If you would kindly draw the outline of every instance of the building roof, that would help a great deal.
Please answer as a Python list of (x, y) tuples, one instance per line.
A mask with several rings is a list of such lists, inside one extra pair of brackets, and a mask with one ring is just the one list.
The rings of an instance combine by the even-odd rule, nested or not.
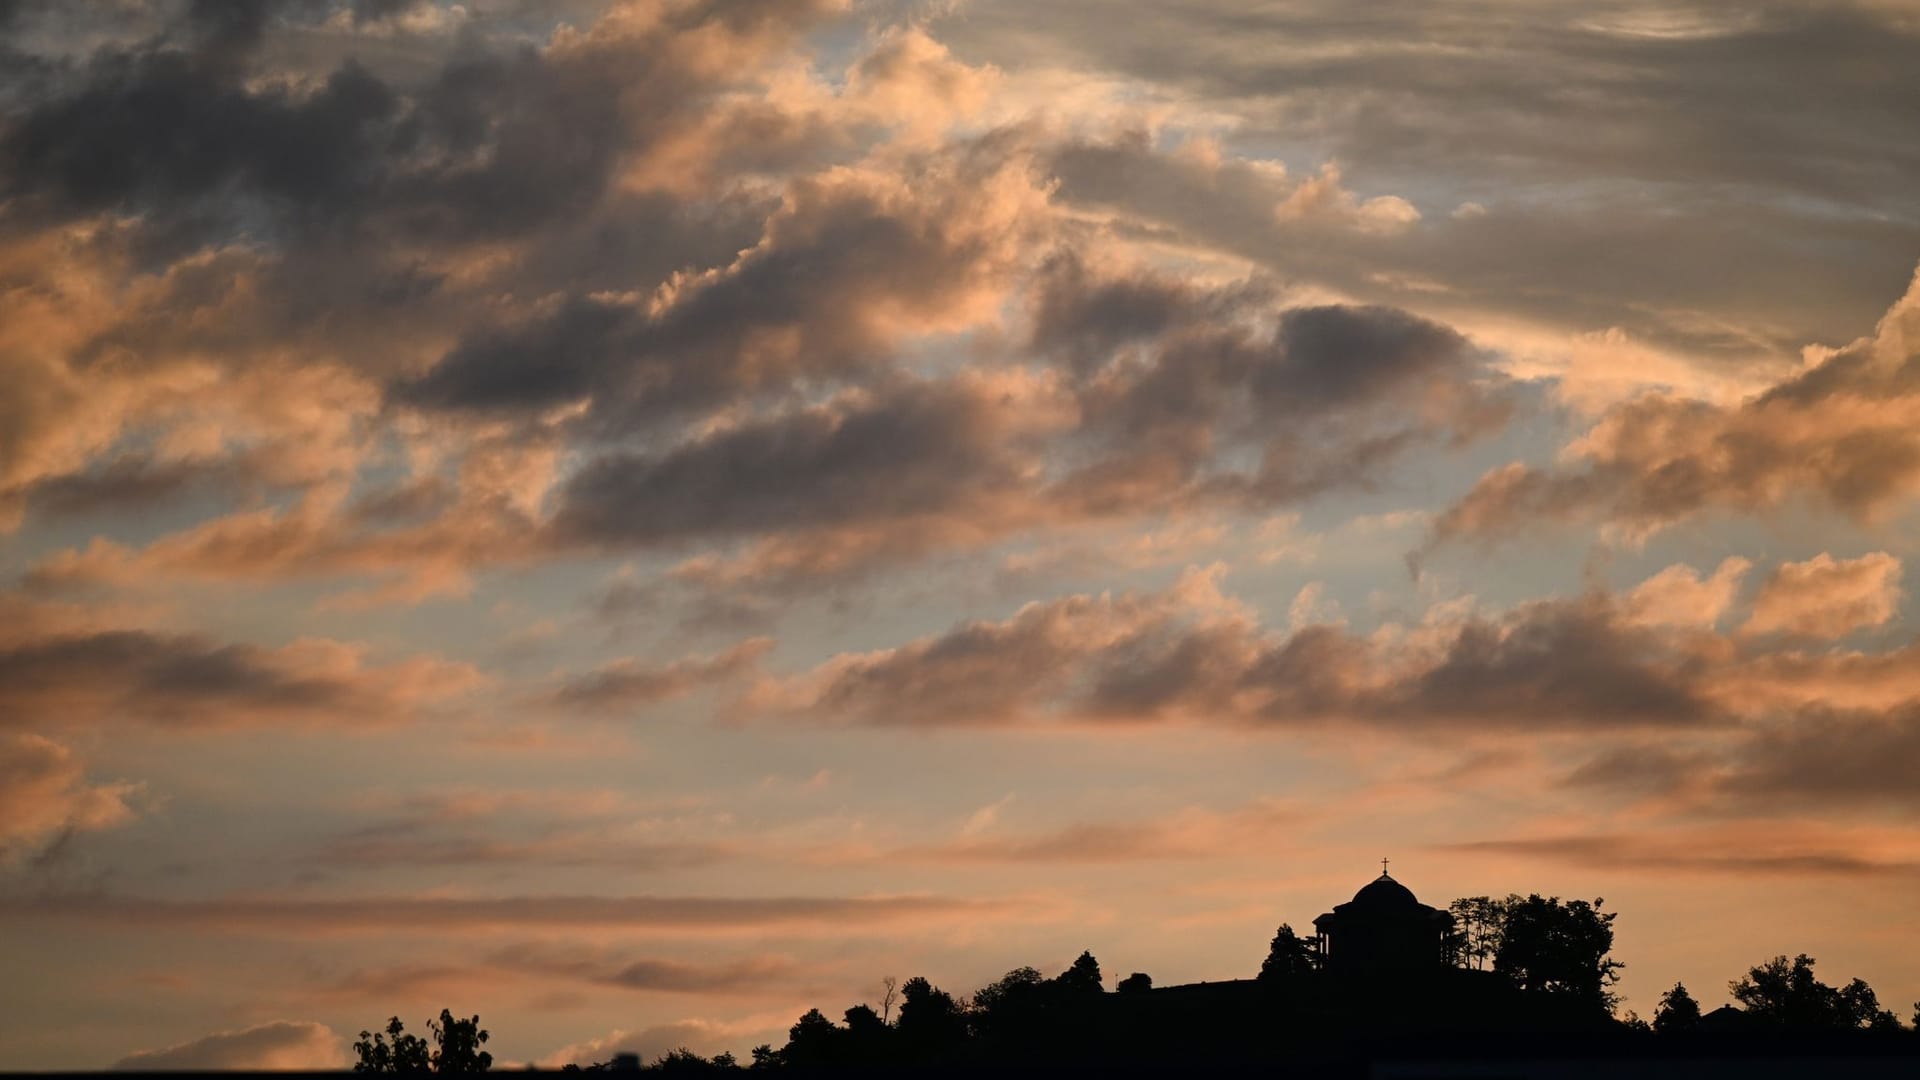
[(1380, 876), (1361, 888), (1354, 896), (1351, 904), (1362, 907), (1379, 909), (1394, 908), (1412, 909), (1421, 906), (1414, 893), (1384, 872)]
[(1338, 924), (1351, 925), (1355, 919), (1365, 922), (1416, 920), (1427, 922), (1453, 922), (1450, 914), (1420, 902), (1411, 890), (1383, 872), (1380, 876), (1361, 888), (1350, 902), (1338, 905), (1331, 911), (1313, 920), (1316, 928), (1324, 931)]

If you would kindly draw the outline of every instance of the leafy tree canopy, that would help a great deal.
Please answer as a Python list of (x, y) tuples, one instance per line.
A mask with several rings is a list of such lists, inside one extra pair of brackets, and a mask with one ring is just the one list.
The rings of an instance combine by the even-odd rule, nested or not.
[(1701, 1017), (1700, 1007), (1683, 984), (1677, 983), (1661, 996), (1652, 1024), (1655, 1031), (1662, 1032), (1683, 1031), (1697, 1027)]
[(1258, 974), (1258, 980), (1267, 983), (1276, 983), (1310, 974), (1316, 967), (1313, 951), (1308, 942), (1298, 936), (1289, 924), (1282, 923), (1270, 944), (1269, 952)]
[(1603, 899), (1566, 901), (1532, 894), (1523, 899), (1512, 895), (1503, 903), (1505, 909), (1492, 967), (1526, 991), (1568, 995), (1590, 1003), (1600, 1010), (1611, 1012), (1618, 999), (1611, 991), (1624, 964), (1609, 957), (1614, 935), (1612, 924), (1618, 913), (1602, 911)]
[(1814, 974), (1815, 959), (1802, 953), (1790, 961), (1782, 954), (1752, 968), (1746, 976), (1729, 984), (1732, 995), (1754, 1019), (1774, 1026), (1810, 1030), (1835, 1030), (1869, 1028), (1898, 1028), (1898, 1021), (1889, 1010), (1880, 1009), (1875, 992), (1860, 978), (1838, 988), (1822, 983)]
[(489, 1032), (480, 1028), (478, 1015), (463, 1019), (442, 1008), (438, 1021), (428, 1021), (433, 1043), (404, 1031), (404, 1025), (398, 1017), (392, 1017), (383, 1032), (362, 1031), (354, 1046), (357, 1059), (353, 1069), (357, 1072), (390, 1073), (474, 1073), (487, 1071), (493, 1062), (492, 1054), (480, 1048), (489, 1040)]

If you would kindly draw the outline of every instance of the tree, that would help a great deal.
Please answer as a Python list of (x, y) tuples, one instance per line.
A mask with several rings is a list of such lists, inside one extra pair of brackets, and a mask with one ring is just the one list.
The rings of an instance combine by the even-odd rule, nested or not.
[(870, 1034), (874, 1032), (884, 1030), (886, 1026), (880, 1015), (867, 1004), (862, 1003), (848, 1008), (844, 1014), (844, 1021), (847, 1031)]
[(1509, 906), (1519, 901), (1519, 896), (1511, 896), (1503, 900), (1495, 900), (1487, 896), (1458, 898), (1449, 905), (1449, 911), (1455, 918), (1455, 927), (1449, 942), (1450, 961), (1460, 967), (1483, 970), (1491, 966), (1499, 950)]
[(841, 1034), (846, 1050), (843, 1056), (850, 1064), (865, 1066), (881, 1063), (888, 1055), (894, 1032), (871, 1006), (863, 1003), (848, 1008), (844, 1013), (845, 1031)]
[(898, 982), (894, 976), (890, 975), (881, 979), (883, 988), (881, 1018), (883, 1023), (891, 1023), (891, 1013), (897, 996)]
[(953, 996), (934, 986), (924, 977), (913, 977), (902, 985), (900, 1009), (896, 1029), (907, 1053), (919, 1061), (950, 1060), (967, 1038), (966, 1018)]
[(977, 990), (971, 998), (972, 1012), (990, 1023), (994, 1018), (1036, 1005), (1048, 980), (1037, 970), (1029, 965), (1009, 971), (999, 979)]
[(442, 1008), (438, 1022), (429, 1021), (429, 1027), (437, 1045), (432, 1057), (434, 1071), (441, 1073), (475, 1073), (488, 1071), (493, 1061), (491, 1053), (479, 1048), (489, 1040), (489, 1032), (480, 1028), (478, 1015), (463, 1019), (454, 1017), (449, 1010)]
[(780, 1053), (781, 1060), (786, 1064), (804, 1068), (815, 1068), (837, 1064), (840, 1057), (839, 1053), (842, 1031), (816, 1008), (804, 1013), (789, 1030), (789, 1042)]
[(1523, 991), (1569, 996), (1610, 1014), (1619, 999), (1608, 989), (1617, 982), (1624, 964), (1609, 957), (1614, 935), (1612, 925), (1617, 913), (1602, 912), (1603, 899), (1562, 902), (1556, 897), (1544, 898), (1534, 893), (1523, 899), (1509, 897), (1494, 960), (1494, 970), (1508, 977)]
[(486, 1071), (492, 1065), (493, 1055), (479, 1048), (489, 1040), (489, 1032), (478, 1027), (478, 1015), (465, 1019), (456, 1018), (446, 1009), (442, 1009), (438, 1021), (427, 1022), (434, 1041), (430, 1049), (427, 1040), (405, 1032), (403, 1024), (397, 1016), (391, 1018), (383, 1033), (362, 1031), (354, 1046), (357, 1058), (353, 1071), (380, 1073), (419, 1073), (423, 1072), (466, 1073)]
[(1152, 979), (1147, 973), (1135, 972), (1120, 980), (1116, 987), (1116, 992), (1125, 994), (1142, 993), (1152, 989)]
[(1067, 991), (1079, 993), (1104, 993), (1103, 976), (1097, 960), (1089, 951), (1083, 951), (1068, 968), (1053, 981)]
[(1287, 924), (1282, 923), (1270, 944), (1270, 949), (1257, 977), (1261, 983), (1275, 984), (1304, 976), (1316, 970), (1312, 948)]
[(1700, 1007), (1681, 982), (1677, 983), (1661, 996), (1652, 1024), (1655, 1031), (1664, 1033), (1690, 1030), (1697, 1026), (1701, 1017)]
[(1729, 984), (1732, 995), (1754, 1019), (1779, 1027), (1810, 1030), (1883, 1029), (1898, 1025), (1891, 1011), (1881, 1009), (1873, 989), (1857, 977), (1842, 989), (1823, 984), (1814, 974), (1815, 959), (1802, 953), (1790, 961), (1782, 954), (1750, 969), (1748, 975)]
[(678, 1077), (697, 1078), (725, 1075), (733, 1071), (738, 1065), (731, 1054), (723, 1052), (710, 1060), (685, 1047), (679, 1047), (661, 1056), (646, 1071), (652, 1075), (670, 1078)]
[(385, 1073), (411, 1073), (428, 1071), (430, 1058), (427, 1042), (417, 1036), (405, 1033), (402, 1021), (394, 1015), (382, 1034), (363, 1030), (353, 1046), (357, 1056), (354, 1072)]

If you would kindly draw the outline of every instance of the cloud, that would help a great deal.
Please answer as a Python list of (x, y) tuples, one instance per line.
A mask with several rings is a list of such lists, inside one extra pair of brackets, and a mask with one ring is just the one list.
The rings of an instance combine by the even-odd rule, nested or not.
[(1751, 566), (1750, 560), (1737, 556), (1728, 556), (1709, 578), (1703, 579), (1695, 568), (1682, 564), (1671, 566), (1633, 588), (1623, 600), (1626, 617), (1635, 622), (1655, 626), (1710, 628), (1719, 622), (1735, 602), (1743, 578)]
[(1814, 499), (1863, 522), (1882, 518), (1920, 490), (1920, 337), (1920, 273), (1908, 291), (1884, 316), (1875, 335), (1817, 357), (1808, 368), (1736, 405), (1726, 406), (1655, 392), (1608, 409), (1593, 428), (1563, 451), (1564, 464), (1548, 467), (1513, 463), (1485, 474), (1468, 494), (1436, 519), (1429, 547), (1454, 542), (1491, 543), (1541, 525), (1596, 520), (1633, 541), (1687, 519), (1715, 512), (1767, 514), (1797, 499)]
[(134, 629), (109, 629), (0, 643), (0, 705), (13, 724), (58, 725), (126, 719), (173, 727), (226, 727), (283, 723), (378, 724), (402, 719), (463, 694), (483, 682), (478, 672), (464, 664), (418, 657), (383, 665), (367, 664), (363, 647), (322, 639), (303, 639), (275, 649), (213, 641), (205, 636)]
[(826, 723), (909, 727), (1150, 720), (1286, 726), (1340, 724), (1539, 731), (1722, 723), (1695, 659), (1672, 638), (1630, 621), (1606, 595), (1527, 603), (1498, 616), (1459, 615), (1416, 626), (1394, 626), (1362, 637), (1338, 625), (1314, 624), (1283, 635), (1262, 628), (1247, 609), (1218, 590), (1217, 573), (1191, 572), (1165, 593), (1081, 596), (1028, 605), (1003, 622), (973, 622), (890, 649), (838, 656), (801, 675), (764, 680), (738, 706), (747, 713), (805, 718)]
[(653, 994), (733, 995), (778, 991), (790, 985), (799, 968), (791, 958), (775, 954), (757, 955), (729, 961), (693, 963), (662, 957), (633, 957), (629, 952), (543, 942), (523, 942), (491, 950), (470, 966), (408, 966), (360, 969), (325, 987), (325, 995), (346, 999), (391, 1001), (397, 998), (416, 1000), (470, 992), (473, 988), (509, 979), (524, 983), (540, 979)]
[(654, 897), (536, 896), (476, 898), (392, 896), (333, 899), (221, 899), (184, 901), (90, 894), (0, 899), (0, 912), (14, 919), (267, 934), (360, 935), (401, 931), (463, 933), (486, 929), (525, 928), (588, 928), (685, 933), (852, 925), (875, 927), (904, 923), (976, 920), (999, 913), (1007, 906), (1000, 901), (922, 896), (826, 897)]
[(1760, 732), (1725, 756), (1729, 759), (1711, 780), (1713, 795), (1743, 809), (1771, 810), (1786, 806), (1880, 810), (1907, 813), (1920, 804), (1920, 703), (1920, 699), (1883, 714), (1814, 707), (1794, 715), (1786, 722)]
[(592, 950), (572, 949), (530, 942), (490, 953), (489, 962), (505, 970), (582, 980), (592, 984), (634, 991), (703, 994), (729, 994), (785, 983), (798, 969), (791, 958), (778, 955), (762, 955), (718, 963), (692, 963), (666, 958), (634, 958), (600, 954)]
[(0, 732), (0, 865), (40, 849), (46, 842), (77, 832), (108, 828), (130, 821), (136, 814), (129, 800), (140, 788), (127, 782), (89, 783), (83, 763), (71, 749), (35, 734)]
[(1806, 562), (1781, 564), (1765, 582), (1742, 629), (1747, 633), (1783, 632), (1827, 640), (1839, 639), (1854, 631), (1884, 625), (1895, 616), (1902, 594), (1899, 587), (1902, 571), (1901, 560), (1885, 552), (1874, 552), (1849, 560), (1837, 560), (1825, 552)]
[(1306, 817), (1300, 807), (1277, 799), (1263, 799), (1225, 811), (1190, 806), (1159, 819), (1115, 822), (1077, 822), (1053, 829), (1002, 832), (994, 819), (974, 815), (958, 837), (945, 841), (894, 848), (874, 855), (882, 862), (913, 861), (968, 863), (1096, 863), (1203, 858), (1283, 845)]
[(1659, 875), (1687, 874), (1803, 878), (1811, 876), (1833, 878), (1920, 877), (1920, 853), (1891, 860), (1871, 850), (1856, 850), (1833, 841), (1848, 839), (1843, 836), (1826, 839), (1796, 835), (1788, 838), (1768, 837), (1767, 831), (1744, 827), (1674, 835), (1620, 834), (1565, 835), (1522, 839), (1476, 841), (1446, 846), (1448, 850), (1470, 854), (1502, 854), (1565, 863), (1598, 870)]
[(1046, 192), (1019, 143), (1006, 140), (934, 154), (892, 170), (850, 165), (790, 181), (779, 206), (765, 221), (760, 241), (722, 268), (676, 274), (652, 293), (577, 300), (504, 333), (491, 329), (455, 349), (423, 376), (395, 388), (398, 399), (428, 409), (537, 411), (584, 398), (601, 424), (620, 424), (716, 406), (739, 396), (782, 391), (797, 380), (848, 377), (883, 362), (902, 337), (960, 331), (991, 316), (1045, 220)]
[(721, 840), (685, 837), (690, 828), (712, 823), (695, 802), (649, 801), (610, 791), (462, 790), (414, 795), (364, 825), (344, 831), (321, 844), (311, 858), (328, 866), (365, 869), (407, 866), (590, 866), (662, 871), (713, 864), (739, 854), (736, 844)]
[(948, 384), (903, 384), (882, 395), (856, 394), (830, 404), (718, 431), (656, 459), (626, 455), (605, 456), (576, 472), (562, 491), (554, 526), (561, 535), (588, 542), (642, 544), (701, 538), (893, 526), (894, 532), (992, 530), (998, 519), (1035, 515), (1027, 476), (1038, 466), (1023, 442), (1048, 419), (1048, 386), (1024, 379), (963, 376)]
[(591, 673), (570, 679), (549, 698), (560, 706), (592, 710), (621, 710), (645, 706), (687, 694), (703, 686), (727, 683), (745, 676), (774, 645), (773, 639), (759, 638), (745, 641), (716, 656), (684, 659), (664, 666), (651, 666), (630, 660), (619, 661)]
[[(1778, 359), (1803, 341), (1831, 339), (1872, 316), (1878, 284), (1910, 268), (1917, 240), (1912, 197), (1900, 179), (1915, 167), (1910, 148), (1888, 151), (1914, 121), (1915, 78), (1896, 59), (1914, 46), (1912, 21), (1889, 6), (1781, 4), (1730, 14), (1683, 12), (1715, 32), (1677, 38), (1599, 30), (1594, 23), (1484, 4), (1445, 10), (1410, 2), (1376, 5), (1358, 22), (1338, 0), (1316, 0), (1251, 12), (1229, 0), (1197, 0), (1173, 10), (1146, 0), (1121, 0), (1098, 10), (985, 0), (930, 25), (959, 54), (996, 63), (1051, 110), (1094, 130), (1086, 141), (1107, 152), (1065, 169), (1064, 197), (1124, 221), (1154, 223), (1183, 241), (1253, 258), (1289, 280), (1311, 280), (1380, 302), (1426, 302), (1578, 333), (1611, 325), (1690, 353), (1689, 366), (1722, 371), (1764, 353)], [(1223, 151), (1180, 170), (1151, 152), (1197, 130), (1248, 156), (1282, 146), (1339, 163), (1344, 182), (1407, 195), (1423, 208), (1473, 202), (1486, 212), (1457, 221), (1433, 215), (1387, 236), (1351, 230), (1337, 242), (1285, 234), (1270, 212), (1293, 177), (1268, 165), (1266, 182), (1230, 175), (1251, 163)], [(1115, 98), (1142, 103), (1126, 153), (1101, 125)], [(1821, 92), (1788, 97), (1773, 78), (1784, 64)], [(1502, 37), (1487, 37), (1488, 19), (1501, 20)], [(1847, 76), (1879, 56), (1859, 82)]]
[(378, 227), (415, 237), (510, 235), (594, 204), (626, 156), (670, 135), (740, 71), (784, 44), (833, 5), (808, 3), (761, 6), (692, 0), (618, 9), (583, 31), (561, 30), (542, 49), (456, 50), (419, 86), (398, 87), (350, 60), (302, 89), (283, 79), (253, 78), (265, 19), (190, 20), (184, 40), (163, 39), (93, 53), (74, 84), (38, 102), (0, 138), (0, 185), (18, 212), (41, 218), (113, 210), (140, 214), (148, 228), (192, 229), (210, 240), (260, 227), (259, 216), (286, 231)]
[(322, 1024), (281, 1020), (235, 1031), (219, 1032), (173, 1046), (134, 1053), (112, 1064), (111, 1069), (130, 1071), (312, 1071), (344, 1069), (349, 1062), (343, 1038)]
[(764, 674), (726, 705), (732, 716), (902, 728), (1151, 722), (1308, 729), (1363, 725), (1395, 730), (1567, 733), (1636, 730), (1724, 732), (1824, 708), (1868, 717), (1920, 700), (1920, 645), (1876, 651), (1808, 650), (1792, 639), (1716, 629), (1734, 605), (1748, 561), (1730, 557), (1707, 578), (1689, 566), (1670, 567), (1619, 594), (1593, 589), (1575, 597), (1526, 601), (1501, 611), (1442, 604), (1415, 622), (1387, 622), (1364, 634), (1343, 624), (1307, 621), (1272, 628), (1219, 587), (1220, 570), (1191, 570), (1174, 586), (1158, 593), (1082, 594), (1026, 605), (1002, 621), (973, 621), (889, 648), (840, 654), (802, 672)]

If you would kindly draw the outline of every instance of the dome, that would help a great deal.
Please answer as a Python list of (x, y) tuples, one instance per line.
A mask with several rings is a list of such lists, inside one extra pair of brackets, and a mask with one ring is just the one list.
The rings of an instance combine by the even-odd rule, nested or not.
[(1355, 894), (1352, 903), (1367, 908), (1377, 909), (1386, 908), (1415, 908), (1421, 906), (1415, 895), (1405, 886), (1383, 873), (1380, 877), (1369, 883)]

